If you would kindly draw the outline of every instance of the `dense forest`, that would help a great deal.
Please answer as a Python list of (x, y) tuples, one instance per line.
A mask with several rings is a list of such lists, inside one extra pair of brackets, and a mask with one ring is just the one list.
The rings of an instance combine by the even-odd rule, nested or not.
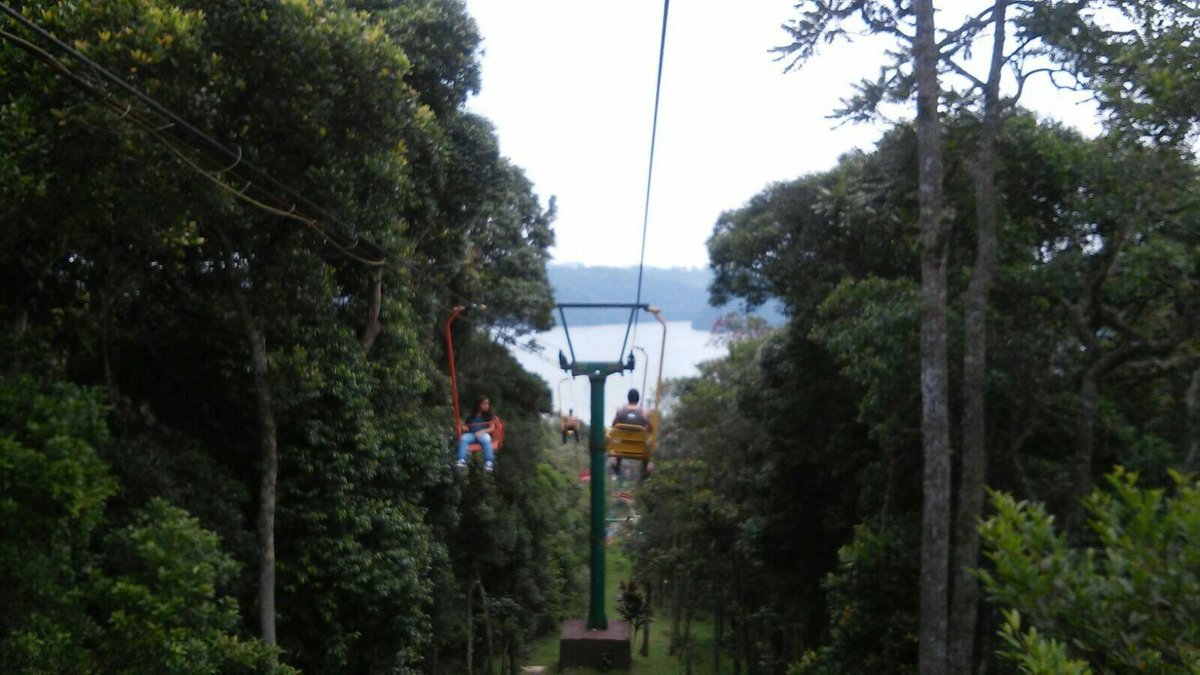
[[(0, 391), (0, 672), (465, 672), (470, 658), (514, 665), (532, 637), (554, 626), (579, 574), (583, 514), (572, 508), (580, 489), (546, 464), (539, 412), (549, 408), (549, 388), (520, 369), (501, 343), (550, 324), (552, 298), (545, 272), (554, 216), (519, 169), (500, 156), (490, 123), (464, 110), (463, 101), (479, 86), (478, 32), (460, 2), (176, 2), (165, 0), (17, 2), (21, 14), (237, 152), (230, 158), (11, 16), (0, 19), (0, 231), (3, 380)], [(486, 394), (507, 421), (510, 438), (495, 477), (452, 475), (448, 440), (453, 424), (441, 327), (452, 306), (469, 301), (489, 306), (455, 324), (463, 406)]]
[[(781, 54), (800, 68), (825, 41), (870, 34), (895, 36), (902, 47), (878, 79), (864, 80), (837, 116), (877, 122), (897, 107), (913, 106), (916, 121), (894, 125), (871, 151), (847, 153), (832, 169), (767, 187), (747, 204), (722, 215), (709, 240), (715, 302), (781, 300), (788, 324), (765, 339), (739, 341), (696, 377), (675, 383), (656, 473), (644, 489), (638, 554), (688, 672), (699, 660), (749, 673), (1200, 672), (1200, 501), (1194, 472), (1200, 468), (1200, 170), (1192, 149), (1200, 119), (1200, 5), (1194, 2), (987, 2), (962, 24), (940, 25), (931, 2), (800, 2)], [(1036, 76), (1095, 95), (1105, 117), (1105, 133), (1091, 139), (1020, 109), (1025, 80)], [(721, 650), (695, 655), (687, 638), (691, 621), (712, 620)]]
[[(2, 673), (514, 673), (581, 603), (588, 543), (582, 486), (556, 457), (548, 385), (521, 369), (507, 348), (553, 322), (554, 295), (547, 270), (556, 209), (500, 151), (495, 128), (464, 105), (480, 86), (480, 33), (461, 0), (44, 0), (0, 3), (0, 75), (0, 660)], [(781, 18), (780, 68), (803, 68), (823, 43), (875, 33), (897, 42), (880, 77), (861, 82), (836, 116), (888, 127), (876, 147), (847, 154), (827, 170), (772, 185), (716, 221), (709, 241), (712, 306), (781, 307), (781, 326), (728, 332), (728, 355), (673, 383), (653, 469), (634, 489), (637, 519), (625, 551), (634, 565), (620, 607), (665, 632), (681, 673), (1200, 673), (1200, 184), (1194, 149), (1200, 123), (1200, 2), (1136, 0), (989, 0), (958, 24), (930, 0), (808, 0)], [(453, 468), (451, 388), (443, 326), (457, 305), (473, 306), (452, 328), (462, 405), (490, 397), (508, 429), (496, 471)], [(1022, 109), (1020, 97), (1032, 77), (1093, 94), (1105, 119), (1093, 138)], [(711, 628), (711, 651), (696, 650), (693, 626)]]

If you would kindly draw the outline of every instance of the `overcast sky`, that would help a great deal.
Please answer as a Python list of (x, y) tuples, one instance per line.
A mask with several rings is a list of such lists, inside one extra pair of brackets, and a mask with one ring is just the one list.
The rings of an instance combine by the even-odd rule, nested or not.
[[(571, 0), (466, 0), (483, 36), (482, 91), (468, 106), (495, 123), (503, 154), (527, 172), (544, 204), (552, 195), (558, 198), (556, 261), (597, 265), (637, 265), (640, 245), (663, 3), (652, 0), (610, 0), (600, 3)], [(670, 8), (646, 251), (647, 266), (707, 266), (705, 243), (720, 212), (738, 207), (769, 184), (832, 167), (839, 155), (856, 147), (869, 149), (879, 137), (880, 127), (839, 124), (827, 118), (860, 77), (877, 75), (887, 42), (866, 39), (830, 46), (801, 70), (787, 73), (768, 51), (788, 41), (780, 26), (794, 14), (795, 0), (674, 0)], [(1041, 83), (1025, 93), (1023, 104), (1094, 133), (1094, 109)], [(946, 6), (964, 7), (971, 3), (958, 0)]]

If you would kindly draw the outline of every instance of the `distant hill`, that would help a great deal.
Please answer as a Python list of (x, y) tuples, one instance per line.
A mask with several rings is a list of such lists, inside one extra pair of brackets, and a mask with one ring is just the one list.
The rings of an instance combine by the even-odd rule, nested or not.
[[(712, 272), (707, 269), (669, 268), (644, 268), (641, 301), (663, 309), (664, 318), (672, 321), (687, 320), (698, 330), (709, 330), (718, 318), (738, 309), (735, 303), (718, 308), (709, 305), (708, 287), (712, 279)], [(636, 298), (638, 267), (593, 267), (574, 264), (550, 264), (548, 274), (557, 302), (572, 303), (633, 303)], [(570, 325), (590, 325), (624, 323), (629, 314), (610, 310), (573, 310), (566, 315)], [(776, 302), (754, 312), (773, 325), (782, 325), (783, 317)]]

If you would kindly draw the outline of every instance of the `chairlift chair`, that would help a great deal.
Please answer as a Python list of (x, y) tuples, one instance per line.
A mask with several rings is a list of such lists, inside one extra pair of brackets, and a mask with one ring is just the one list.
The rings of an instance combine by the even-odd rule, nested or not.
[[(461, 305), (453, 308), (452, 313), (445, 323), (444, 329), (450, 373), (452, 401), (454, 412), (454, 421), (453, 444), (457, 444), (461, 438), (463, 425), (459, 401), (456, 370), (451, 326), (460, 316), (473, 307), (483, 308), (486, 306), (465, 306)], [(494, 432), (491, 434), (493, 451), (497, 452), (501, 450), (504, 438), (504, 421), (496, 415)], [(468, 447), (469, 453), (482, 452), (482, 444), (473, 441)]]

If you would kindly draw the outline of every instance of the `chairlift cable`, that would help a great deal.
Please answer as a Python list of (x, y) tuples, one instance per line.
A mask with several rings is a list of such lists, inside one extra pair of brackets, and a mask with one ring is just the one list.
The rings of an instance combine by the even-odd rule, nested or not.
[[(655, 98), (652, 121), (652, 128), (644, 205), (642, 237), (639, 261), (637, 287), (635, 304), (640, 305), (644, 270), (644, 257), (646, 244), (656, 142), (658, 118), (661, 94), (661, 88), (669, 12), (669, 0), (664, 0), (663, 12), (655, 91)], [(635, 332), (637, 318), (635, 318)]]
[[(635, 306), (641, 305), (641, 296), (644, 272), (644, 259), (647, 237), (649, 209), (652, 187), (653, 170), (656, 142), (658, 117), (661, 95), (661, 87), (669, 9), (669, 0), (664, 0), (664, 5), (655, 90), (655, 100), (652, 117), (652, 124), (643, 216), (643, 223), (636, 292)], [(624, 348), (629, 342), (630, 332), (632, 328), (633, 339), (636, 343), (638, 319), (636, 310), (631, 313), (621, 348), (621, 358), (624, 358)]]
[[(310, 210), (342, 229), (353, 238), (358, 239), (358, 229), (347, 224), (310, 201), (297, 191), (273, 177), (242, 157), (241, 151), (232, 149), (196, 127), (151, 97), (102, 66), (71, 45), (58, 38), (41, 26), (6, 4), (0, 2), (0, 11), (28, 29), (43, 37), (95, 72), (118, 86), (179, 128), (198, 138), (231, 160), (245, 167), (262, 181), (285, 193)], [(363, 240), (379, 253), (388, 253), (382, 247), (370, 240)]]
[[(168, 123), (157, 127), (127, 104), (122, 105), (114, 94), (101, 84), (91, 81), (73, 70), (53, 55), (35, 44), (6, 31), (0, 31), (0, 38), (10, 41), (59, 72), (78, 88), (91, 95), (131, 124), (152, 136), (191, 169), (202, 174), (207, 180), (218, 183), (220, 188), (239, 193), (242, 200), (268, 212), (300, 222), (315, 230), (322, 238), (348, 257), (368, 267), (378, 266), (391, 259), (412, 273), (465, 304), (474, 304), (469, 299), (377, 242), (358, 234), (358, 229), (347, 225), (339, 219), (310, 201), (297, 191), (269, 175), (244, 158), (240, 147), (229, 148), (195, 127), (148, 95), (129, 84), (5, 3), (0, 2), (0, 13), (48, 40), (97, 73), (129, 92)], [(187, 158), (179, 147), (167, 140), (161, 131), (172, 127), (183, 128), (215, 148), (233, 163), (213, 174)], [(305, 216), (294, 209), (297, 203), (316, 213), (353, 240), (349, 246), (339, 242), (319, 226), (317, 219)], [(246, 178), (241, 172), (246, 168), (264, 182), (290, 196), (295, 200), (283, 199)], [(246, 186), (240, 190), (226, 184), (219, 176), (226, 173), (246, 180)], [(246, 198), (244, 193), (252, 188), (284, 207), (273, 207), (258, 199)], [(372, 260), (352, 252), (361, 243), (385, 260)], [(227, 166), (193, 146), (188, 147), (196, 156), (216, 166)]]

